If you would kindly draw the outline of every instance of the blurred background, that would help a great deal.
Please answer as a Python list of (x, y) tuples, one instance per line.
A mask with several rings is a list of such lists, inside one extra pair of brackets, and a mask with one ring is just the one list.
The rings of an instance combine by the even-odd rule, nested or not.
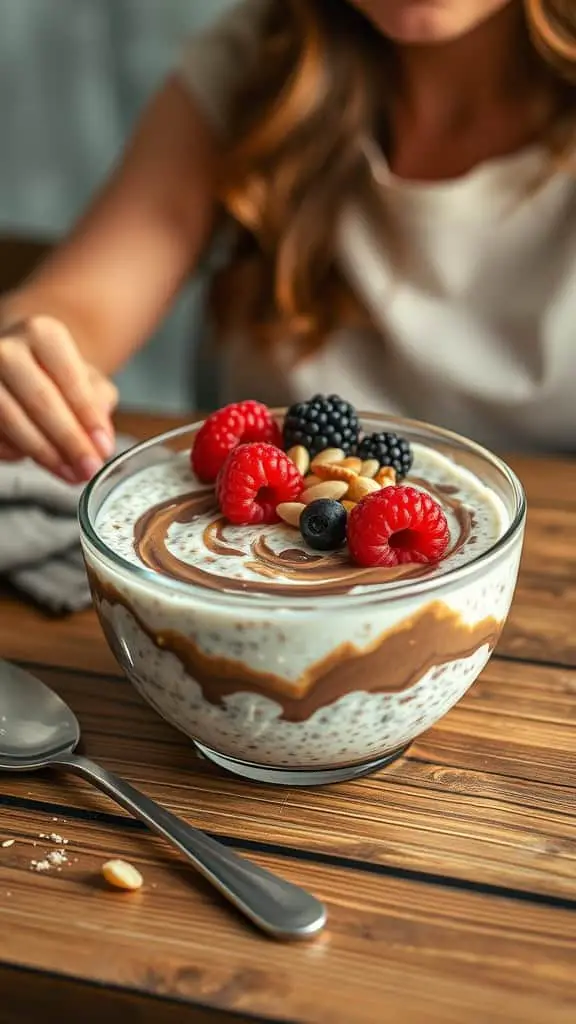
[[(145, 101), (179, 58), (184, 39), (216, 17), (235, 0), (0, 0), (0, 237), (51, 243), (64, 233), (108, 172)], [(200, 277), (192, 283), (167, 321), (147, 346), (118, 377), (123, 405), (162, 411), (181, 411), (210, 404), (207, 382), (200, 380), (194, 369), (194, 357), (204, 326), (203, 304), (206, 282)]]

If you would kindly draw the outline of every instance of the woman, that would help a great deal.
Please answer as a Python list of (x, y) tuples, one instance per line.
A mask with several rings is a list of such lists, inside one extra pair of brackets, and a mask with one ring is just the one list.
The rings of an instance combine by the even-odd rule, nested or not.
[(8, 460), (28, 455), (67, 480), (88, 479), (111, 450), (114, 389), (106, 378), (144, 342), (219, 229), (232, 227), (229, 265), (216, 281), (215, 300), (222, 335), (223, 399), (254, 397), (279, 404), (320, 391), (339, 391), (360, 407), (401, 412), (452, 427), (491, 445), (548, 450), (574, 448), (576, 437), (576, 348), (572, 339), (576, 314), (576, 185), (571, 166), (575, 120), (576, 3), (556, 0), (243, 0), (214, 30), (189, 45), (182, 68), (154, 98), (111, 181), (72, 234), (35, 275), (3, 302), (0, 347), (0, 456)]

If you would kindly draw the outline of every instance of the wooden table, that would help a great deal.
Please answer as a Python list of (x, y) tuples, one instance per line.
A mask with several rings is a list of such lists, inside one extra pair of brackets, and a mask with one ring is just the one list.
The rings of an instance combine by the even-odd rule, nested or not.
[[(0, 840), (16, 840), (0, 850), (0, 1023), (45, 1020), (154, 1022), (290, 1021), (341, 1024), (477, 1024), (551, 1024), (576, 1021), (576, 468), (566, 460), (511, 459), (529, 491), (530, 515), (523, 569), (514, 608), (497, 654), (467, 697), (432, 730), (412, 745), (407, 756), (377, 776), (334, 788), (306, 791), (266, 788), (225, 777), (194, 756), (190, 744), (146, 707), (120, 673), (106, 647), (92, 612), (53, 622), (8, 594), (0, 599), (0, 655), (26, 663), (70, 702), (82, 722), (87, 752), (161, 802), (261, 863), (310, 888), (330, 905), (330, 928), (316, 942), (292, 947), (269, 942), (248, 927), (163, 844), (86, 785), (63, 775), (4, 776), (0, 784)], [(106, 891), (99, 879), (99, 865), (110, 856), (125, 857), (142, 868), (146, 887), (135, 895)], [(55, 832), (67, 839), (68, 863), (43, 875), (29, 868), (52, 844), (39, 836)], [(132, 417), (128, 428), (144, 435), (162, 424)]]

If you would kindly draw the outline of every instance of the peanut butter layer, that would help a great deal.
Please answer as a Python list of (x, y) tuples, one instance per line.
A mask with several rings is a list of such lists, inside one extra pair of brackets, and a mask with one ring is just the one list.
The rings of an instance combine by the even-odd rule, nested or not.
[[(116, 588), (102, 583), (92, 571), (90, 577), (95, 604), (104, 602), (123, 605), (137, 621), (140, 627), (157, 647), (174, 655), (181, 663), (189, 676), (200, 685), (205, 699), (216, 706), (231, 694), (250, 692), (267, 697), (282, 706), (282, 718), (294, 722), (305, 721), (315, 712), (351, 692), (384, 693), (401, 693), (410, 688), (430, 670), (472, 656), (481, 646), (493, 651), (503, 624), (490, 616), (471, 626), (441, 601), (432, 601), (412, 617), (385, 631), (367, 648), (359, 649), (348, 642), (341, 644), (326, 657), (314, 663), (295, 682), (274, 674), (255, 671), (237, 660), (207, 655), (191, 640), (174, 631), (154, 631), (139, 618)], [(104, 613), (102, 620), (112, 650), (118, 647), (118, 639)]]

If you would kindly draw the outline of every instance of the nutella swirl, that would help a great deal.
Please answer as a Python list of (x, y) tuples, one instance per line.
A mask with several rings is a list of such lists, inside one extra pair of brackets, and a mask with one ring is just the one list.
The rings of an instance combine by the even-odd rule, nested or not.
[[(290, 528), (280, 525), (247, 529), (244, 548), (237, 543), (238, 529), (230, 527), (217, 510), (213, 491), (202, 490), (157, 503), (142, 515), (134, 525), (134, 549), (139, 561), (148, 568), (169, 578), (215, 590), (287, 595), (344, 594), (359, 586), (380, 586), (393, 580), (420, 577), (431, 573), (430, 565), (408, 564), (392, 568), (365, 568), (353, 565), (345, 549), (323, 553), (297, 547), (299, 536), (294, 530), (294, 540), (283, 546), (282, 539)], [(426, 488), (452, 515), (456, 528), (446, 557), (457, 552), (473, 537), (474, 513), (454, 496), (450, 485), (434, 487), (422, 480), (414, 479), (410, 483)], [(200, 557), (190, 562), (179, 557), (169, 545), (170, 532), (173, 527), (196, 523), (206, 520), (202, 530)], [(210, 571), (210, 558), (240, 560), (252, 576), (248, 579)], [(233, 530), (236, 540), (228, 536)]]

